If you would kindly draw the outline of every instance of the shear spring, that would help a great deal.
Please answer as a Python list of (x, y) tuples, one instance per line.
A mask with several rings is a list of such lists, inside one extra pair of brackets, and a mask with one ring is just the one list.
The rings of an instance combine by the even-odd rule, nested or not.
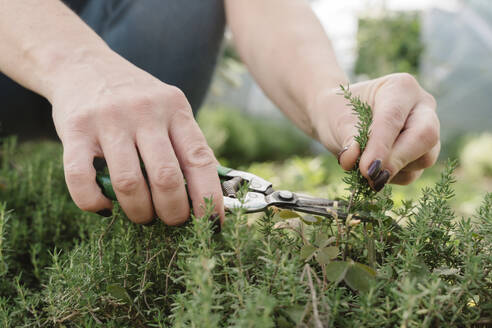
[(237, 176), (229, 180), (227, 180), (222, 183), (222, 187), (224, 196), (231, 197), (235, 198), (238, 190), (243, 179), (241, 177)]

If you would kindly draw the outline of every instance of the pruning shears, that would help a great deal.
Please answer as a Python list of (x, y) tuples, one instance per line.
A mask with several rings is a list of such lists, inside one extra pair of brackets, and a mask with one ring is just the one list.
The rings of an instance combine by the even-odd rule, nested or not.
[[(314, 197), (285, 190), (274, 191), (272, 183), (254, 174), (221, 166), (217, 166), (217, 171), (221, 181), (225, 210), (230, 211), (240, 208), (246, 213), (260, 212), (265, 210), (270, 207), (276, 207), (326, 217), (332, 217), (335, 215), (340, 218), (346, 218), (346, 214), (337, 210), (339, 203), (337, 201)], [(108, 173), (101, 171), (97, 171), (96, 180), (102, 190), (104, 195), (112, 200), (116, 200), (116, 195), (111, 184), (111, 181)], [(246, 192), (242, 197), (238, 197), (238, 191), (244, 186)]]

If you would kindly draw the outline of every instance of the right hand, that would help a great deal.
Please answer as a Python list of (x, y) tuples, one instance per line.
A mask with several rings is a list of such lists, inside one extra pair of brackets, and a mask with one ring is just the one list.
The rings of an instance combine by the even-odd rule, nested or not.
[[(104, 196), (96, 182), (96, 172), (92, 162), (95, 157), (104, 157), (107, 162), (113, 186), (119, 202), (129, 218), (135, 223), (149, 223), (156, 215), (168, 225), (177, 225), (186, 221), (191, 212), (184, 181), (185, 176), (195, 216), (204, 215), (204, 198), (213, 198), (216, 213), (223, 219), (224, 213), (221, 187), (216, 168), (218, 163), (193, 117), (191, 108), (185, 96), (178, 88), (164, 83), (136, 67), (112, 51), (99, 56), (87, 56), (63, 65), (62, 70), (57, 70), (53, 93), (48, 97), (53, 106), (53, 117), (55, 126), (64, 148), (63, 158), (66, 182), (72, 198), (80, 209), (93, 212), (112, 208), (112, 202)], [(139, 156), (145, 164), (148, 180), (148, 186), (141, 170)]]

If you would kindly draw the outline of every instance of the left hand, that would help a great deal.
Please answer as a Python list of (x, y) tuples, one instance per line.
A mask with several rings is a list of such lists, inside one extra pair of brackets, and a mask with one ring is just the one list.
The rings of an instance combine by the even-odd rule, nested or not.
[[(422, 89), (414, 77), (406, 73), (399, 73), (389, 75), (376, 79), (350, 85), (350, 91), (371, 106), (373, 111), (373, 122), (370, 129), (370, 137), (366, 148), (361, 157), (359, 167), (361, 172), (368, 180), (372, 188), (379, 192), (387, 182), (404, 185), (412, 182), (420, 176), (425, 168), (432, 166), (436, 161), (440, 150), (439, 121), (436, 112), (436, 102), (432, 96)], [(339, 159), (340, 164), (344, 170), (352, 170), (360, 153), (359, 145), (352, 139), (357, 132), (356, 126), (357, 120), (351, 109), (347, 107), (347, 100), (340, 95), (340, 89), (325, 89), (316, 96), (309, 111), (314, 132), (321, 143), (336, 156), (341, 152)]]

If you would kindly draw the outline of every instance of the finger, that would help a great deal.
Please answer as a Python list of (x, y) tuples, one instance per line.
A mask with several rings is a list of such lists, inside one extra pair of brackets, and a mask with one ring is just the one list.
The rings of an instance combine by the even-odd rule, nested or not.
[(422, 174), (424, 170), (419, 170), (415, 171), (411, 171), (407, 172), (401, 171), (390, 180), (391, 184), (407, 185), (419, 178)]
[(170, 128), (170, 135), (172, 143), (182, 170), (187, 181), (189, 195), (192, 200), (194, 213), (198, 218), (205, 214), (205, 207), (204, 198), (211, 198), (214, 204), (214, 210), (220, 217), (222, 223), (225, 217), (222, 191), (217, 171), (217, 162), (200, 129), (193, 117), (191, 110), (179, 110), (174, 113)]
[(341, 167), (345, 170), (352, 170), (360, 153), (360, 149), (359, 144), (355, 142), (354, 137), (357, 133), (357, 129), (356, 126), (357, 122), (357, 118), (351, 111), (347, 111), (338, 117), (335, 127), (336, 131), (335, 136), (340, 148), (337, 151), (337, 159)]
[(352, 140), (349, 145), (345, 147), (343, 151), (338, 157), (338, 161), (340, 165), (344, 170), (348, 171), (354, 168), (356, 161), (359, 156), (360, 152), (360, 148), (358, 143), (354, 140), (352, 138)]
[(405, 166), (401, 171), (405, 172), (419, 170), (423, 169), (428, 168), (434, 165), (439, 155), (441, 145), (439, 141), (430, 151), (414, 161)]
[[(410, 163), (420, 158), (433, 149), (439, 141), (439, 121), (434, 109), (425, 103), (419, 103), (414, 108), (408, 118), (405, 128), (396, 140), (386, 165), (386, 168), (394, 175)], [(425, 157), (424, 160), (428, 160), (431, 163), (421, 163), (424, 164), (433, 164), (430, 160), (434, 160), (437, 156), (438, 152), (434, 158)]]
[(371, 131), (367, 146), (361, 157), (360, 166), (361, 173), (367, 178), (375, 175), (368, 172), (370, 167), (374, 162), (380, 160), (384, 168), (394, 143), (404, 126), (411, 109), (415, 106), (419, 96), (420, 88), (414, 78), (407, 74), (400, 74), (389, 78), (388, 81), (381, 85), (378, 90), (375, 99), (373, 110), (373, 122), (370, 129)]
[(136, 223), (148, 223), (153, 219), (154, 213), (149, 191), (140, 167), (138, 154), (133, 141), (129, 136), (122, 136), (118, 137), (113, 134), (111, 137), (107, 136), (101, 138), (101, 146), (108, 166), (112, 184), (118, 200), (129, 219)]
[(179, 164), (166, 131), (162, 129), (157, 129), (152, 133), (148, 130), (137, 134), (137, 142), (140, 154), (144, 162), (151, 191), (154, 208), (157, 214), (162, 221), (169, 225), (178, 225), (184, 223), (189, 217), (190, 212), (184, 180)]
[(79, 208), (86, 211), (97, 212), (103, 210), (108, 210), (112, 209), (112, 202), (103, 195), (101, 190), (96, 182), (96, 171), (93, 165), (93, 161), (94, 157), (98, 156), (100, 152), (97, 146), (93, 143), (87, 140), (80, 140), (64, 142), (64, 150), (63, 157), (65, 178), (71, 197)]

